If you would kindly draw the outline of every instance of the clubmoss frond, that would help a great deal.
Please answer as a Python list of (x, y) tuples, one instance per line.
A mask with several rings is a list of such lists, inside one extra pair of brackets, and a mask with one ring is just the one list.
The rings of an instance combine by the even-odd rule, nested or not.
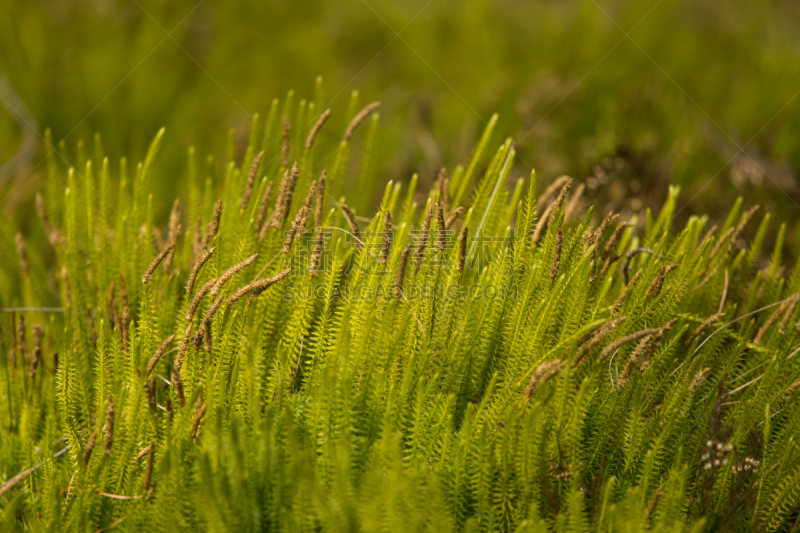
[[(738, 200), (718, 230), (707, 231), (717, 213), (678, 216), (678, 190), (672, 187), (660, 212), (648, 204), (658, 191), (640, 197), (649, 205), (634, 230), (608, 209), (638, 211), (627, 187), (645, 160), (623, 145), (596, 164), (588, 198), (568, 191), (569, 177), (562, 177), (542, 195), (537, 216), (536, 174), (515, 181), (514, 141), (495, 143), (497, 116), (492, 117), (470, 159), (428, 178), (380, 182), (403, 171), (406, 153), (387, 155), (394, 142), (376, 148), (378, 116), (368, 105), (340, 143), (314, 141), (329, 111), (319, 114), (326, 97), (319, 84), (314, 99), (274, 101), (266, 121), (253, 116), (248, 140), (230, 131), (225, 154), (197, 169), (190, 149), (187, 177), (164, 189), (158, 182), (181, 171), (154, 160), (161, 133), (132, 177), (123, 163), (109, 167), (98, 138), (94, 150), (58, 148), (47, 164), (36, 206), (42, 222), (20, 219), (30, 201), (11, 201), (0, 227), (2, 324), (0, 331), (0, 459), (2, 521), (4, 528), (91, 531), (125, 528), (163, 531), (178, 523), (188, 530), (407, 529), (410, 523), (434, 524), (438, 529), (621, 531), (657, 530), (790, 531), (800, 505), (800, 450), (791, 441), (800, 423), (797, 313), (800, 268), (795, 268), (796, 237), (781, 224), (767, 261), (768, 214), (745, 250), (739, 250), (754, 215)], [(281, 139), (282, 117), (292, 117), (297, 132), (318, 124), (308, 138)], [(382, 478), (408, 484), (404, 501), (376, 510), (394, 496)], [(364, 148), (351, 146), (357, 123), (372, 117)], [(427, 161), (436, 172), (462, 150), (444, 150)], [(420, 120), (428, 148), (441, 127)], [(326, 201), (326, 172), (311, 180), (328, 163), (335, 184)], [(363, 107), (353, 94), (347, 120)], [(180, 230), (182, 217), (193, 225), (193, 237)], [(366, 242), (346, 246), (353, 233)], [(608, 205), (587, 205), (608, 196)]]

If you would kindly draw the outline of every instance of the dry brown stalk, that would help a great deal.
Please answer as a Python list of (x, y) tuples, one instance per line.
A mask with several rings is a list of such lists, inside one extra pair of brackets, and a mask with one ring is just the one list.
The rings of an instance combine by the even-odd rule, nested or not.
[(182, 362), (190, 341), (193, 324), (190, 322), (187, 327), (182, 338), (182, 340), (178, 350), (178, 352), (173, 365), (173, 375), (178, 372), (179, 372), (182, 366)]
[(779, 305), (758, 330), (753, 342), (759, 345), (770, 328), (792, 303), (796, 304), (798, 296), (797, 294), (790, 299), (788, 299)]
[(147, 448), (147, 460), (145, 472), (143, 482), (143, 492), (147, 493), (149, 491), (152, 478), (155, 445), (152, 441)]
[(216, 251), (216, 247), (212, 247), (207, 251), (205, 253), (194, 266), (190, 274), (189, 279), (187, 283), (186, 291), (187, 295), (192, 293), (199, 273), (202, 268), (214, 253)]
[(211, 289), (211, 295), (217, 295), (225, 283), (227, 283), (232, 277), (251, 264), (256, 260), (259, 254), (256, 253), (225, 271), (219, 278)]
[(611, 256), (616, 253), (615, 249), (618, 243), (619, 238), (622, 231), (627, 228), (634, 226), (629, 222), (625, 222), (617, 225), (614, 231), (609, 239), (606, 244), (601, 255), (602, 258), (605, 259)]
[(23, 273), (27, 278), (30, 274), (30, 269), (27, 254), (25, 242), (23, 236), (21, 232), (17, 232), (15, 237), (15, 241), (17, 250), (19, 257), (20, 265)]
[(174, 339), (176, 335), (172, 334), (165, 339), (159, 346), (149, 361), (146, 370), (146, 376), (149, 376), (152, 372), (159, 360), (164, 354), (168, 346)]
[(402, 295), (405, 273), (409, 254), (412, 245), (409, 243), (402, 249), (399, 260), (398, 269), (393, 289), (393, 293), (395, 297), (400, 297), (401, 293)]
[(322, 112), (319, 118), (310, 131), (305, 143), (305, 147), (308, 151), (312, 148), (314, 141), (322, 127), (327, 120), (331, 112), (329, 108)]
[(147, 284), (150, 280), (153, 274), (158, 266), (165, 257), (174, 250), (175, 244), (170, 244), (159, 253), (151, 263), (142, 278), (142, 283)]
[(641, 338), (652, 334), (658, 332), (660, 328), (646, 328), (623, 337), (616, 340), (603, 349), (598, 357), (598, 361), (602, 361), (622, 346), (627, 343), (635, 341)]
[(581, 183), (576, 189), (572, 197), (565, 207), (564, 222), (568, 221), (573, 213), (577, 210), (580, 200), (585, 189), (585, 185)]
[(105, 453), (110, 456), (113, 442), (114, 434), (115, 408), (113, 396), (109, 394), (106, 415), (106, 420), (104, 430), (106, 434), (105, 447)]
[(274, 184), (273, 182), (269, 182), (263, 195), (260, 203), (259, 208), (257, 219), (255, 226), (256, 233), (260, 234), (261, 230), (263, 227), (266, 219), (266, 215)]
[(324, 199), (326, 180), (326, 171), (327, 170), (323, 169), (319, 179), (318, 186), (318, 192), (316, 201), (315, 218), (314, 223), (316, 228), (322, 225), (322, 222)]
[(662, 287), (666, 277), (672, 270), (676, 269), (680, 265), (674, 264), (664, 266), (663, 264), (659, 269), (658, 273), (649, 286), (645, 294), (647, 298), (652, 299), (656, 298), (661, 292)]
[(562, 188), (553, 204), (555, 207), (551, 210), (549, 219), (548, 224), (552, 225), (555, 217), (556, 211), (560, 208), (564, 201), (571, 187), (572, 179), (570, 178), (565, 184)]
[(168, 230), (168, 240), (169, 244), (173, 245), (173, 250), (167, 255), (164, 266), (165, 271), (169, 272), (171, 269), (175, 253), (174, 246), (176, 245), (181, 229), (180, 219), (181, 215), (181, 206), (180, 199), (176, 197), (170, 215)]
[(321, 252), (323, 241), (323, 235), (322, 231), (318, 230), (316, 234), (314, 247), (313, 249), (308, 271), (310, 276), (313, 277), (314, 276), (319, 265), (319, 261), (321, 256)]
[(790, 303), (786, 310), (779, 326), (779, 335), (783, 336), (787, 330), (788, 324), (800, 300), (800, 298), (794, 298)]
[(614, 318), (618, 312), (629, 290), (635, 285), (638, 280), (640, 276), (640, 272), (636, 272), (636, 273), (631, 279), (621, 293), (612, 306), (610, 313), (611, 318)]
[(88, 465), (93, 450), (96, 444), (97, 435), (96, 431), (92, 431), (90, 436), (84, 449), (82, 460), (84, 466)]
[(443, 252), (445, 248), (447, 240), (445, 230), (445, 226), (444, 211), (442, 201), (439, 199), (436, 203), (437, 229), (436, 250), (439, 252)]
[(202, 227), (202, 219), (199, 215), (196, 220), (194, 233), (193, 246), (193, 260), (196, 262), (203, 252), (203, 247), (204, 237)]
[(288, 165), (290, 153), (290, 135), (291, 125), (289, 121), (288, 117), (284, 116), (282, 118), (282, 137), (281, 160), (281, 167), (285, 169)]
[(418, 247), (415, 253), (415, 267), (418, 269), (424, 257), (424, 252), (427, 247), (430, 230), (431, 221), (435, 207), (433, 203), (431, 203), (428, 208), (420, 234)]
[(718, 312), (708, 317), (695, 328), (686, 340), (683, 345), (684, 349), (688, 349), (697, 337), (707, 328), (716, 322), (726, 314), (723, 312)]
[(441, 199), (443, 203), (443, 208), (445, 216), (449, 218), (450, 210), (450, 195), (449, 178), (447, 175), (446, 169), (444, 167), (440, 170), (439, 177), (439, 191)]
[(187, 321), (191, 321), (204, 296), (207, 294), (216, 283), (218, 279), (211, 279), (205, 283), (195, 295), (187, 311), (186, 317)]
[(346, 130), (342, 142), (349, 143), (355, 130), (368, 115), (380, 106), (381, 102), (377, 101), (369, 104), (358, 113), (351, 121)]
[(383, 265), (387, 263), (391, 246), (392, 238), (393, 234), (392, 229), (392, 213), (388, 209), (384, 214), (383, 224), (384, 230), (383, 240), (381, 250), (379, 262)]
[(563, 242), (563, 234), (561, 228), (556, 231), (552, 265), (551, 263), (550, 277), (552, 282), (557, 277), (560, 264), (560, 260)]
[(248, 294), (253, 293), (259, 294), (269, 287), (287, 277), (291, 273), (291, 268), (288, 268), (271, 277), (251, 282), (251, 283), (238, 289), (228, 300), (227, 304), (229, 308), (237, 303), (239, 299)]
[[(627, 315), (610, 321), (597, 328), (594, 332), (588, 333), (578, 341), (578, 345), (583, 344), (574, 357), (571, 366), (575, 367), (579, 365), (589, 353), (605, 339), (618, 325), (627, 320)], [(581, 342), (585, 339), (585, 343)]]
[(561, 360), (551, 360), (538, 365), (527, 386), (524, 393), (524, 401), (529, 401), (530, 399), (540, 386), (560, 373), (566, 364)]
[[(358, 242), (362, 240), (361, 236), (361, 232), (355, 215), (346, 204), (342, 204), (341, 207), (342, 212), (352, 232), (358, 240)], [(356, 243), (357, 248), (360, 248), (360, 243)]]
[(727, 253), (731, 253), (736, 241), (744, 228), (758, 209), (760, 206), (756, 205), (746, 212), (740, 222), (737, 226), (728, 244)]
[(297, 162), (295, 162), (292, 167), (289, 179), (286, 184), (286, 188), (282, 191), (283, 195), (281, 200), (279, 197), (280, 205), (280, 212), (279, 219), (273, 220), (273, 225), (277, 227), (288, 218), (290, 211), (294, 193), (299, 176), (299, 166)]
[(246, 209), (249, 203), (255, 183), (255, 180), (259, 165), (264, 154), (261, 150), (255, 157), (252, 163), (248, 176), (244, 193), (243, 194), (241, 202), (241, 208), (243, 212)]
[(555, 211), (556, 205), (555, 203), (550, 203), (547, 207), (537, 222), (531, 237), (531, 244), (535, 246), (538, 242), (551, 217), (551, 214)]
[(462, 228), (459, 235), (459, 253), (458, 258), (457, 269), (459, 273), (463, 273), (465, 265), (466, 257), (468, 234), (468, 226), (464, 225)]
[(123, 352), (128, 356), (129, 338), (129, 329), (131, 318), (129, 307), (125, 306), (123, 310), (122, 321), (122, 338)]
[(698, 245), (698, 249), (702, 248), (705, 243), (712, 237), (719, 227), (715, 224), (709, 229), (700, 241)]
[(54, 227), (52, 225), (47, 215), (43, 199), (40, 193), (37, 192), (35, 201), (37, 213), (46, 231), (49, 241), (53, 247), (63, 244), (65, 242), (65, 238), (61, 231)]
[(539, 197), (539, 204), (543, 205), (553, 196), (565, 183), (573, 181), (571, 177), (564, 175), (562, 175), (553, 182), (548, 187)]
[(713, 258), (717, 253), (721, 249), (722, 245), (730, 235), (734, 233), (735, 228), (731, 227), (726, 232), (721, 235), (715, 244), (711, 251), (709, 256), (709, 260)]
[(459, 206), (450, 213), (445, 222), (445, 229), (449, 229), (452, 225), (464, 211), (464, 206)]

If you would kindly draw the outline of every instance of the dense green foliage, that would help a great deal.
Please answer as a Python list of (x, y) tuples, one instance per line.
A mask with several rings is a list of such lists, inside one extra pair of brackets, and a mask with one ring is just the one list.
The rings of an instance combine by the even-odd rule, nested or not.
[[(361, 105), (354, 98), (345, 116), (366, 119), (341, 142), (307, 146), (304, 135), (282, 134), (281, 117), (295, 117), (292, 133), (318, 121), (319, 110), (287, 101), (274, 105), (266, 121), (254, 123), (245, 155), (237, 161), (230, 141), (224, 176), (216, 176), (189, 152), (188, 175), (168, 224), (153, 217), (152, 174), (164, 133), (158, 133), (141, 165), (109, 164), (100, 145), (73, 158), (61, 151), (50, 158), (37, 221), (18, 234), (16, 219), (0, 222), (0, 305), (15, 313), (2, 315), (0, 406), (0, 506), (3, 530), (258, 531), (485, 531), (788, 530), (797, 524), (800, 501), (800, 453), (794, 438), (800, 424), (797, 308), (800, 274), (782, 254), (785, 226), (781, 225), (771, 260), (762, 263), (770, 216), (757, 220), (740, 199), (717, 228), (705, 217), (692, 217), (684, 229), (672, 230), (679, 190), (672, 188), (663, 209), (627, 221), (588, 209), (563, 181), (538, 195), (532, 178), (506, 187), (516, 152), (510, 140), (497, 147), (491, 121), (468, 162), (441, 175), (436, 187), (425, 193), (376, 178), (384, 162), (371, 149), (379, 116), (356, 116)], [(289, 274), (253, 298), (238, 289), (288, 270)], [(370, 210), (370, 186), (386, 185), (378, 210)], [(358, 162), (350, 161), (350, 143), (357, 140), (366, 146)], [(324, 245), (313, 277), (308, 270), (319, 238)], [(469, 208), (443, 233), (458, 205)], [(191, 282), (192, 270), (213, 247), (213, 252)], [(758, 227), (753, 240), (742, 238), (747, 223)], [(322, 168), (328, 169), (324, 195), (318, 195)], [(255, 254), (255, 260), (236, 272), (227, 270)]]

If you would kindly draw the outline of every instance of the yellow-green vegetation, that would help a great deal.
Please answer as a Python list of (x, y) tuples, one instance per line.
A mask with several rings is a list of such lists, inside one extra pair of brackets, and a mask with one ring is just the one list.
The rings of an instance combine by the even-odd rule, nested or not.
[[(465, 164), (441, 170), (431, 190), (417, 190), (416, 175), (404, 186), (381, 177), (387, 161), (372, 148), (378, 126), (377, 103), (365, 106), (354, 97), (348, 109), (335, 106), (328, 123), (322, 109), (290, 98), (273, 104), (265, 119), (254, 122), (244, 156), (237, 157), (231, 136), (222, 176), (191, 149), (170, 217), (155, 217), (156, 205), (168, 205), (153, 182), (160, 145), (171, 133), (159, 131), (142, 162), (108, 160), (101, 145), (50, 154), (45, 185), (36, 200), (39, 219), (24, 226), (17, 218), (0, 220), (2, 335), (0, 342), (0, 517), (3, 531), (639, 531), (788, 531), (797, 526), (800, 501), (800, 452), (795, 441), (800, 423), (797, 311), (800, 271), (783, 253), (785, 226), (770, 229), (770, 216), (739, 200), (724, 221), (694, 215), (683, 228), (673, 228), (679, 189), (671, 187), (664, 208), (625, 220), (599, 206), (588, 208), (567, 177), (537, 192), (535, 175), (507, 187), (516, 152), (511, 139), (499, 145), (492, 120)], [(771, 260), (762, 248), (768, 233), (777, 235)]]

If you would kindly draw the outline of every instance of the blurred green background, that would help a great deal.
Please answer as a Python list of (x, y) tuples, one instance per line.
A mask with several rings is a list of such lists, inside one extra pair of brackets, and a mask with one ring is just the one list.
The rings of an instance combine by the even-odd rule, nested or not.
[[(800, 144), (800, 2), (787, 0), (536, 1), (502, 0), (353, 0), (346, 2), (298, 1), (162, 0), (3, 0), (0, 7), (0, 159), (4, 181), (0, 187), (6, 213), (27, 202), (43, 182), (45, 148), (40, 134), (47, 127), (72, 150), (80, 138), (90, 145), (94, 132), (101, 132), (105, 150), (115, 159), (125, 154), (139, 161), (158, 128), (166, 126), (167, 134), (155, 173), (164, 193), (155, 206), (163, 217), (184, 173), (187, 147), (224, 159), (227, 129), (234, 128), (238, 157), (242, 155), (254, 111), (265, 117), (272, 99), (295, 88), (298, 98), (322, 99), (339, 126), (323, 131), (332, 136), (341, 133), (351, 90), (359, 89), (362, 103), (382, 99), (379, 149), (385, 162), (379, 180), (406, 179), (416, 170), (429, 183), (439, 166), (464, 162), (492, 112), (501, 114), (495, 144), (510, 135), (519, 143), (514, 179), (535, 167), (544, 184), (565, 173), (587, 184), (587, 194), (608, 207), (626, 211), (661, 204), (669, 181), (682, 185), (681, 216), (704, 211), (720, 218), (739, 194), (792, 222), (798, 219)], [(315, 77), (324, 78), (324, 94), (314, 96)]]

